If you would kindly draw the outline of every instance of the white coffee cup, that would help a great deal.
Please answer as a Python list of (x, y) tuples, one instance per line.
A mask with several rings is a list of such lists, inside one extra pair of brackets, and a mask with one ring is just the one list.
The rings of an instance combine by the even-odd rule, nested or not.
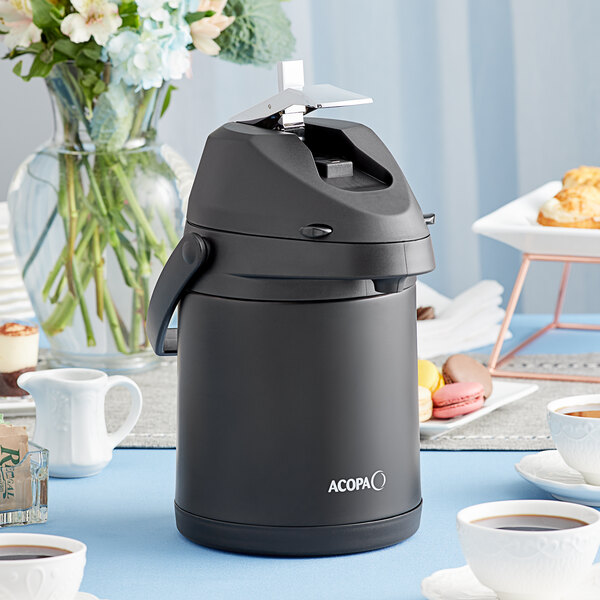
[(83, 576), (86, 559), (86, 546), (82, 542), (69, 538), (51, 535), (22, 533), (1, 533), (0, 538), (0, 548), (4, 546), (41, 546), (65, 550), (69, 553), (44, 558), (13, 560), (0, 560), (0, 597), (14, 598), (20, 600), (73, 600), (78, 592)]
[(581, 473), (588, 484), (600, 486), (600, 419), (571, 416), (563, 413), (585, 410), (590, 410), (592, 406), (600, 410), (600, 394), (594, 394), (562, 398), (549, 403), (547, 407), (547, 416), (552, 437), (558, 451), (567, 465)]
[[(462, 509), (457, 516), (457, 528), (462, 549), (469, 566), (479, 581), (498, 595), (499, 600), (559, 600), (585, 578), (593, 564), (600, 545), (600, 513), (589, 507), (571, 503), (542, 500), (515, 500), (481, 504)], [(490, 528), (476, 522), (482, 519), (514, 515), (538, 515), (560, 517), (582, 521), (588, 524), (579, 527), (549, 531), (520, 531)]]

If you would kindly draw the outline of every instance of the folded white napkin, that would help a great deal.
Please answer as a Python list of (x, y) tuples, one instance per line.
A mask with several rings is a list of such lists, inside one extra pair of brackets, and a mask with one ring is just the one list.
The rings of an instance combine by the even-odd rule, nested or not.
[(0, 289), (0, 306), (5, 305), (12, 303), (19, 302), (29, 304), (29, 298), (26, 290), (22, 288), (19, 288), (14, 290), (4, 290)]
[(436, 314), (436, 319), (417, 322), (418, 353), (420, 358), (430, 358), (438, 355), (465, 351), (493, 343), (497, 338), (501, 322), (504, 317), (505, 312), (501, 307), (503, 288), (497, 281), (484, 280), (459, 295), (453, 301), (421, 282), (417, 282), (417, 306), (433, 306)]
[(0, 202), (0, 317), (3, 321), (14, 319), (30, 319), (35, 316), (17, 264), (8, 230), (10, 218), (6, 202)]

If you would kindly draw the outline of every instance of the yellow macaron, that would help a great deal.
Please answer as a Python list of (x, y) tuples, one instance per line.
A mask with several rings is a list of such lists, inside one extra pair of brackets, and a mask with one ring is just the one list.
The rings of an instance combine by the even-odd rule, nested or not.
[(440, 371), (433, 362), (426, 360), (418, 360), (418, 385), (427, 389), (432, 393), (436, 391), (445, 384)]
[(442, 373), (441, 369), (438, 369), (439, 377), (439, 379), (438, 384), (436, 388), (432, 393), (433, 393), (446, 385), (446, 383)]

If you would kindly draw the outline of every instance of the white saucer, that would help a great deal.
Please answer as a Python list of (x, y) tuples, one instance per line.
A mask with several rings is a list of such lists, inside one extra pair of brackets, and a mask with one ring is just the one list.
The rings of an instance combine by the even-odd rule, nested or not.
[(600, 486), (588, 485), (581, 474), (568, 466), (556, 450), (548, 450), (524, 457), (515, 467), (517, 471), (523, 478), (548, 492), (557, 499), (596, 507), (600, 505)]
[[(457, 568), (437, 571), (422, 581), (421, 588), (423, 596), (429, 600), (497, 600), (497, 595), (492, 591), (484, 586), (477, 580), (468, 566)], [(597, 600), (600, 596), (600, 562), (593, 567), (586, 581), (567, 595), (563, 600)]]

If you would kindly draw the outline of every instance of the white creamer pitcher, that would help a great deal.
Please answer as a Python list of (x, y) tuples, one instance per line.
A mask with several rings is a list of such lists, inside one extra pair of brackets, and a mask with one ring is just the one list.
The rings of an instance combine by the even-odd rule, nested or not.
[[(110, 462), (113, 450), (135, 426), (142, 409), (142, 394), (136, 383), (124, 376), (109, 376), (98, 369), (66, 368), (27, 372), (18, 378), (18, 385), (32, 395), (36, 406), (36, 419), (33, 442), (49, 450), (49, 474), (55, 477), (84, 477), (96, 474)], [(129, 389), (132, 401), (129, 413), (123, 424), (114, 433), (108, 433), (105, 420), (105, 398), (108, 390), (118, 385)]]

